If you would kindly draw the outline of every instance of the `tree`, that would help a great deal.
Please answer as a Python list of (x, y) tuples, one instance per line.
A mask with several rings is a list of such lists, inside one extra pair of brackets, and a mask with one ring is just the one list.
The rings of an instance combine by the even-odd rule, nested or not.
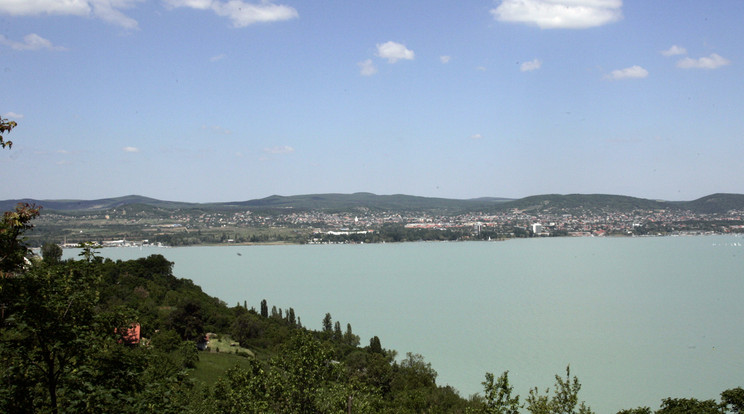
[(331, 364), (331, 352), (308, 333), (298, 329), (290, 340), (282, 346), (282, 351), (271, 363), (282, 373), (280, 383), (278, 388), (282, 390), (283, 407), (277, 412), (308, 413), (317, 413), (316, 402), (319, 392), (334, 375), (337, 368), (335, 364)]
[(0, 223), (0, 278), (6, 274), (20, 271), (30, 255), (30, 250), (26, 245), (22, 236), (27, 231), (33, 227), (31, 221), (39, 215), (40, 207), (26, 203), (19, 203), (14, 210), (5, 212)]
[(29, 382), (41, 384), (44, 388), (32, 387), (26, 390), (30, 400), (23, 402), (36, 409), (46, 409), (56, 414), (59, 405), (58, 398), (59, 389), (69, 385), (74, 373), (90, 362), (90, 344), (115, 335), (117, 325), (125, 327), (124, 323), (108, 325), (104, 318), (96, 316), (95, 308), (98, 300), (97, 275), (92, 272), (88, 263), (76, 263), (63, 268), (35, 267), (21, 275), (5, 280), (2, 293), (3, 301), (10, 301), (0, 349), (4, 366), (14, 368), (5, 374), (24, 386)]
[(196, 300), (192, 298), (187, 298), (174, 309), (169, 316), (167, 326), (171, 329), (175, 330), (184, 340), (200, 341), (204, 336), (204, 316), (201, 304)]
[(8, 133), (17, 126), (17, 122), (7, 120), (0, 117), (0, 147), (3, 148), (8, 147), (9, 149), (12, 148), (12, 141), (6, 141), (3, 135)]
[(266, 299), (264, 299), (261, 301), (260, 308), (260, 315), (265, 318), (268, 317), (268, 307)]
[(51, 264), (57, 263), (61, 260), (63, 253), (62, 248), (58, 245), (54, 243), (44, 243), (41, 248), (41, 252), (44, 262)]
[(721, 405), (731, 412), (737, 414), (744, 414), (744, 390), (740, 387), (730, 389), (722, 392), (721, 395), (722, 404)]
[(651, 408), (647, 407), (637, 407), (639, 408), (629, 409), (625, 409), (618, 412), (617, 414), (652, 414)]
[(246, 347), (249, 340), (259, 337), (263, 330), (257, 315), (251, 313), (245, 312), (236, 317), (233, 321), (231, 327), (231, 332), (232, 338), (238, 342), (241, 346)]
[(425, 362), (424, 357), (419, 354), (408, 352), (403, 360), (393, 368), (397, 368), (393, 382), (393, 387), (400, 389), (411, 389), (431, 387), (436, 385), (437, 372), (431, 367), (431, 363)]
[(326, 313), (325, 317), (323, 319), (322, 324), (322, 328), (323, 332), (330, 335), (333, 331), (333, 327), (332, 318), (330, 313)]
[(370, 339), (370, 343), (369, 350), (372, 353), (383, 354), (383, 351), (379, 337), (375, 336), (374, 336)]
[(707, 400), (701, 401), (694, 398), (667, 398), (662, 401), (661, 408), (655, 412), (658, 414), (721, 414), (724, 412), (718, 403), (713, 400)]
[(565, 380), (556, 374), (555, 378), (554, 395), (549, 398), (549, 388), (545, 394), (541, 394), (537, 388), (531, 389), (527, 398), (525, 407), (531, 414), (588, 414), (593, 413), (590, 408), (586, 406), (584, 402), (579, 403), (578, 398), (578, 393), (581, 387), (577, 377), (570, 378), (570, 367), (567, 366)]
[(291, 307), (290, 307), (287, 313), (288, 322), (289, 322), (291, 326), (296, 326), (297, 322), (294, 309)]
[(339, 321), (336, 321), (334, 325), (334, 331), (333, 336), (335, 340), (341, 340), (342, 338), (342, 333), (341, 326)]
[(352, 333), (352, 328), (349, 322), (347, 325), (346, 331), (344, 334), (344, 342), (349, 345), (354, 347), (358, 346), (360, 342), (360, 337)]
[(519, 403), (519, 396), (512, 397), (513, 387), (509, 384), (508, 375), (508, 371), (505, 371), (494, 383), (494, 374), (486, 372), (486, 379), (482, 384), (484, 387), (484, 392), (485, 406), (484, 413), (489, 414), (518, 414), (521, 407)]

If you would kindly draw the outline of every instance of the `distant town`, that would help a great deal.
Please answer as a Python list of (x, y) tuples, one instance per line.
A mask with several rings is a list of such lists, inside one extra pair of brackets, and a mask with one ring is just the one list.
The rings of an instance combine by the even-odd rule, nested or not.
[[(690, 235), (744, 233), (744, 208), (726, 198), (728, 209), (708, 212), (694, 211), (694, 205), (661, 203), (618, 196), (582, 196), (580, 202), (570, 196), (546, 196), (527, 202), (522, 200), (482, 203), (467, 207), (437, 208), (436, 199), (429, 205), (389, 208), (376, 204), (371, 208), (361, 204), (306, 207), (302, 205), (256, 206), (249, 208), (238, 206), (193, 206), (168, 208), (136, 203), (89, 211), (42, 210), (42, 214), (35, 222), (35, 231), (30, 234), (29, 243), (38, 245), (51, 241), (72, 248), (85, 240), (105, 246), (134, 246), (149, 245), (172, 246), (204, 244), (292, 243), (299, 244), (400, 242), (429, 240), (436, 241), (495, 240), (529, 237), (584, 237)], [(705, 205), (710, 210), (711, 204), (709, 200)]]

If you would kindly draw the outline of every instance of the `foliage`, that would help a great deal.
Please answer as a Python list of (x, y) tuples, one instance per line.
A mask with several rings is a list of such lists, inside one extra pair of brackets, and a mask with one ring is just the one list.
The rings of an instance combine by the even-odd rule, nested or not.
[(584, 404), (583, 400), (580, 404), (578, 398), (578, 393), (581, 387), (577, 377), (570, 378), (570, 367), (567, 366), (565, 380), (556, 374), (555, 378), (554, 392), (552, 397), (549, 396), (551, 390), (547, 389), (545, 394), (541, 394), (537, 388), (531, 389), (526, 400), (526, 409), (533, 414), (588, 414), (592, 413), (591, 409)]
[(326, 313), (326, 314), (323, 319), (322, 324), (322, 329), (325, 334), (330, 335), (332, 332), (333, 327), (332, 318), (330, 313)]
[(23, 236), (25, 232), (32, 228), (31, 220), (39, 215), (40, 207), (26, 203), (19, 203), (14, 210), (5, 212), (0, 223), (0, 278), (6, 274), (20, 271), (30, 255), (30, 251), (24, 242)]
[(701, 401), (694, 398), (667, 398), (662, 400), (661, 408), (655, 412), (658, 414), (721, 414), (724, 412), (719, 405), (713, 400), (707, 400)]
[[(1, 412), (99, 412), (101, 407), (118, 407), (122, 401), (131, 402), (119, 412), (134, 412), (147, 406), (158, 407), (167, 412), (179, 404), (176, 395), (185, 396), (187, 383), (180, 376), (187, 357), (175, 362), (166, 353), (128, 345), (122, 338), (136, 317), (131, 310), (123, 307), (103, 308), (100, 302), (101, 275), (98, 270), (99, 262), (92, 261), (73, 261), (52, 265), (40, 263), (14, 277), (3, 279), (2, 301), (8, 305), (1, 329), (0, 354), (3, 366), (0, 408)], [(166, 389), (174, 400), (163, 400), (162, 396)]]
[(521, 407), (518, 395), (512, 397), (513, 388), (510, 384), (508, 378), (508, 371), (505, 371), (499, 378), (494, 381), (494, 374), (486, 372), (485, 377), (485, 381), (481, 383), (484, 387), (484, 406), (481, 411), (485, 414), (518, 414)]
[(647, 407), (637, 407), (639, 408), (629, 409), (625, 409), (618, 412), (617, 414), (652, 414), (651, 408)]
[(41, 248), (41, 254), (43, 259), (46, 263), (51, 264), (57, 263), (61, 260), (63, 253), (62, 248), (58, 245), (54, 243), (45, 243)]
[(6, 140), (2, 135), (8, 133), (17, 126), (17, 122), (7, 120), (0, 117), (0, 147), (3, 148), (7, 147), (8, 149), (12, 148), (12, 141)]
[(721, 397), (722, 403), (721, 405), (729, 411), (736, 414), (740, 414), (744, 413), (744, 391), (741, 387), (737, 387), (722, 392)]

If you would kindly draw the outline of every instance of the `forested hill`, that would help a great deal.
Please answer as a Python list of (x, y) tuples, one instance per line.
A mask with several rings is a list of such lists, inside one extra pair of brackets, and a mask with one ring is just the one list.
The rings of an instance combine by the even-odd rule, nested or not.
[(43, 206), (46, 211), (69, 212), (99, 211), (127, 207), (138, 211), (165, 212), (176, 210), (194, 210), (215, 211), (245, 209), (258, 210), (276, 210), (280, 209), (340, 211), (366, 209), (381, 211), (414, 211), (448, 213), (459, 213), (481, 211), (501, 211), (515, 209), (538, 212), (582, 210), (587, 211), (680, 210), (687, 210), (699, 214), (722, 214), (732, 210), (744, 210), (744, 194), (714, 194), (690, 201), (671, 201), (655, 200), (618, 195), (592, 194), (576, 194), (562, 195), (558, 194), (538, 195), (517, 199), (486, 197), (471, 199), (454, 199), (425, 197), (406, 195), (378, 195), (370, 193), (347, 194), (329, 193), (288, 196), (273, 195), (265, 198), (244, 201), (213, 203), (195, 203), (166, 201), (135, 195), (94, 200), (48, 200), (20, 199), (0, 201), (1, 210), (11, 210), (19, 201)]

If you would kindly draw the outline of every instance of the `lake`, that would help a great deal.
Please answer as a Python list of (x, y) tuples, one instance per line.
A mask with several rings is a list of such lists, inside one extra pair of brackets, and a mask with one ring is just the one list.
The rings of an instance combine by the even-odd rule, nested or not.
[[(555, 374), (564, 375), (567, 364), (583, 385), (579, 396), (600, 414), (643, 405), (656, 409), (664, 397), (718, 398), (721, 391), (744, 384), (744, 238), (732, 236), (699, 236), (691, 237), (607, 238), (545, 238), (486, 242), (420, 243), (349, 245), (317, 245), (150, 248), (108, 248), (101, 251), (103, 257), (130, 259), (160, 253), (174, 263), (174, 275), (191, 280), (232, 306), (240, 302), (257, 308), (264, 298), (270, 307), (293, 308), (305, 326), (319, 330), (326, 311), (345, 328), (348, 321), (364, 346), (376, 334), (385, 348), (397, 350), (400, 357), (409, 352), (421, 353), (438, 373), (437, 384), (451, 384), (465, 396), (479, 391), (486, 371), (498, 375), (507, 369), (515, 391), (524, 399), (530, 388), (552, 386)], [(76, 251), (66, 250), (65, 257), (73, 257)]]

